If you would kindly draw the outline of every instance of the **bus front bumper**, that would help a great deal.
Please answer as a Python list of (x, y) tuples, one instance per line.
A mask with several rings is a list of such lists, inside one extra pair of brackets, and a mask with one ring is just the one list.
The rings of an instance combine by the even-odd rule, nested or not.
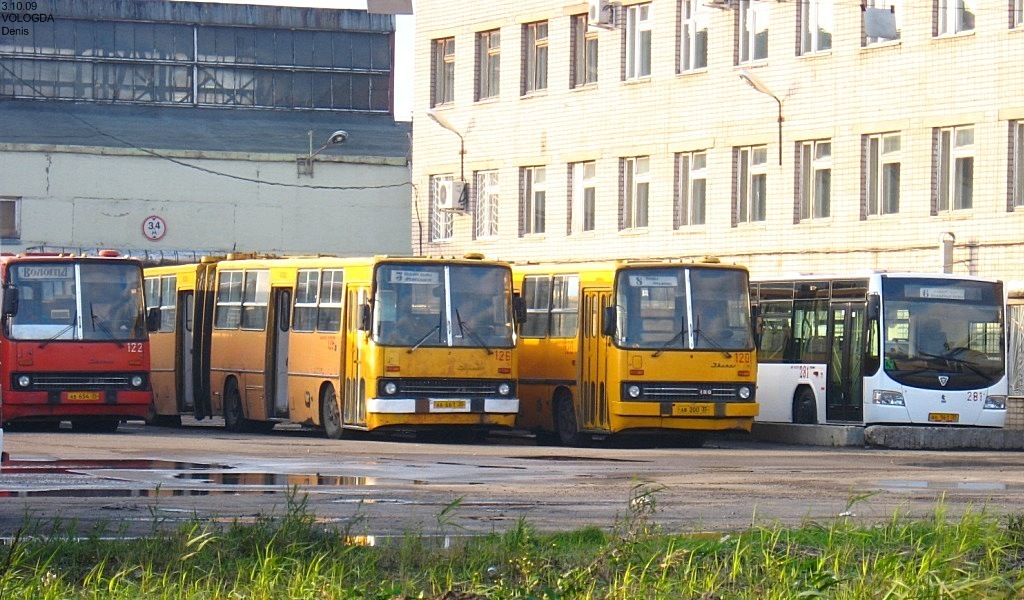
[(393, 414), (456, 414), (460, 413), (479, 414), (517, 414), (519, 410), (519, 398), (368, 398), (366, 406), (368, 413)]

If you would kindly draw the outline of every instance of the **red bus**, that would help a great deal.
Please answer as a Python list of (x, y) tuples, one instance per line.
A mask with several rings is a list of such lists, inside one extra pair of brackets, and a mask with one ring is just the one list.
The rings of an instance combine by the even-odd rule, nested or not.
[[(0, 279), (2, 286), (0, 329), (0, 424), (8, 426), (22, 424), (56, 429), (62, 421), (70, 421), (74, 430), (114, 432), (122, 420), (147, 418), (152, 406), (152, 394), (149, 376), (150, 360), (147, 322), (143, 297), (143, 266), (140, 260), (124, 257), (113, 251), (101, 251), (97, 257), (54, 253), (0, 255)], [(160, 318), (157, 310), (149, 321)]]

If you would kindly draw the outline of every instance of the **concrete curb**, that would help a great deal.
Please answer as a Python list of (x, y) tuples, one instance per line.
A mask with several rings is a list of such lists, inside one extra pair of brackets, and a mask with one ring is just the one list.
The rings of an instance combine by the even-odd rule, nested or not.
[(889, 426), (885, 425), (857, 426), (833, 425), (807, 425), (772, 423), (755, 423), (750, 436), (757, 441), (799, 445), (843, 447), (862, 447), (866, 446), (895, 449), (922, 450), (1024, 450), (1024, 431), (990, 428)]

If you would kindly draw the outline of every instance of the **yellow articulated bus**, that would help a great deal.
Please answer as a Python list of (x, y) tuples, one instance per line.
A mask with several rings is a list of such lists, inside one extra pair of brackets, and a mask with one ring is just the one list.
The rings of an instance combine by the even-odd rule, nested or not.
[(702, 446), (709, 432), (735, 429), (749, 431), (758, 410), (755, 397), (756, 359), (752, 330), (747, 269), (710, 260), (688, 263), (671, 261), (540, 264), (513, 264), (515, 283), (526, 305), (527, 317), (520, 331), (520, 414), (517, 426), (566, 445), (580, 445), (593, 438), (618, 434), (670, 435), (683, 445)]
[[(155, 414), (178, 416), (191, 408), (197, 417), (223, 415), (227, 429), (235, 431), (270, 429), (277, 423), (290, 422), (322, 428), (329, 439), (341, 438), (344, 431), (457, 429), (475, 431), (513, 427), (519, 409), (511, 271), (508, 264), (469, 257), (464, 259), (295, 257), (269, 258), (234, 256), (186, 271), (185, 278), (195, 278), (195, 296), (206, 295), (203, 303), (177, 304), (178, 310), (193, 310), (191, 318), (176, 317), (179, 326), (189, 322), (199, 333), (192, 336), (192, 356), (208, 356), (192, 363), (195, 397), (188, 403), (188, 386), (178, 385), (173, 399), (161, 396)], [(154, 367), (183, 382), (182, 370), (188, 361), (180, 340), (188, 336), (168, 333), (175, 339), (154, 351)], [(162, 281), (182, 274), (161, 267), (149, 269), (150, 289), (180, 289), (172, 295), (182, 298), (181, 284)]]

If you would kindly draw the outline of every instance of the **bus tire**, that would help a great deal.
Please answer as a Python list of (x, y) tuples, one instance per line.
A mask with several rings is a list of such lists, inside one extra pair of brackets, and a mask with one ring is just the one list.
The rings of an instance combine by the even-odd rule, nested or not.
[(225, 428), (229, 431), (239, 433), (246, 431), (246, 420), (244, 416), (240, 395), (238, 391), (236, 383), (232, 382), (227, 385), (224, 403), (224, 412)]
[(813, 391), (809, 388), (805, 386), (801, 386), (798, 390), (795, 396), (793, 406), (793, 422), (797, 424), (817, 424), (817, 413), (815, 397)]
[(582, 445), (582, 436), (579, 431), (574, 406), (571, 398), (562, 397), (555, 400), (555, 426), (560, 443), (565, 446), (578, 446)]
[(321, 393), (320, 411), (321, 421), (325, 435), (327, 439), (337, 440), (343, 437), (344, 429), (341, 420), (341, 415), (337, 400), (337, 396), (333, 386), (327, 384)]

